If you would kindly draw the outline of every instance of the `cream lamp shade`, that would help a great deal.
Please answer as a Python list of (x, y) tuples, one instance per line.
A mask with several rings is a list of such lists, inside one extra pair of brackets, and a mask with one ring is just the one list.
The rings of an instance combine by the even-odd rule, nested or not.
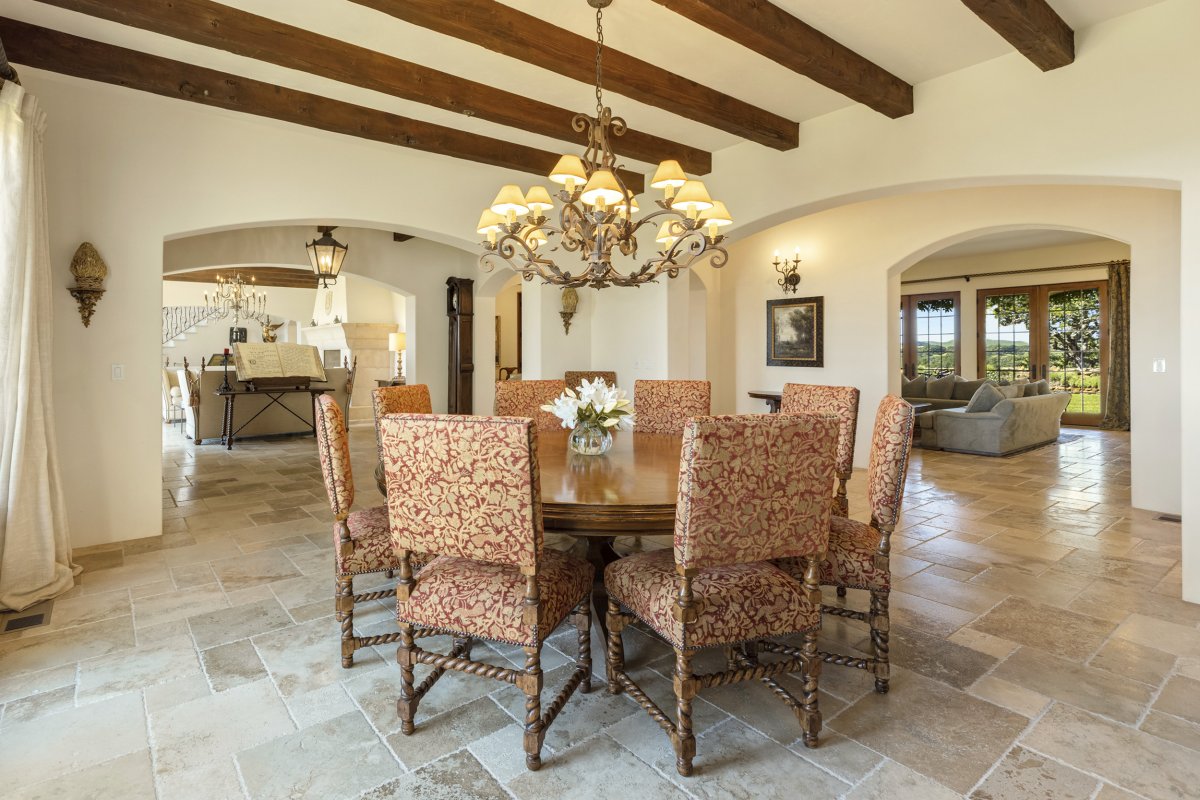
[(540, 244), (545, 243), (548, 239), (543, 231), (532, 226), (525, 226), (520, 233), (521, 238), (533, 249), (536, 249)]
[(625, 218), (640, 211), (639, 205), (634, 197), (628, 195), (628, 208), (625, 201), (619, 201), (614, 210), (618, 216)]
[(622, 200), (625, 195), (612, 172), (607, 169), (598, 169), (590, 177), (580, 197), (583, 202), (591, 206), (610, 205)]
[(712, 201), (703, 182), (696, 180), (688, 180), (679, 190), (672, 205), (673, 209), (683, 211), (690, 214), (706, 210), (712, 207)]
[(480, 217), (477, 228), (477, 233), (482, 235), (499, 231), (501, 226), (504, 222), (504, 218), (490, 209), (484, 209)]
[(403, 332), (393, 332), (388, 334), (388, 350), (394, 352), (400, 352), (406, 349), (406, 334)]
[(661, 162), (655, 172), (650, 185), (652, 188), (663, 189), (670, 187), (677, 188), (684, 185), (687, 181), (686, 176), (677, 160), (669, 159)]
[(495, 213), (505, 217), (509, 217), (527, 213), (528, 209), (525, 203), (525, 197), (518, 186), (509, 184), (502, 187), (491, 205), (490, 210)]
[(543, 211), (549, 210), (553, 208), (553, 202), (548, 192), (545, 187), (539, 185), (531, 187), (525, 196), (525, 204), (533, 213), (538, 214)]
[(733, 221), (722, 201), (713, 201), (711, 207), (703, 211), (698, 219), (710, 227), (714, 226), (721, 227), (731, 225)]
[(582, 161), (578, 156), (568, 155), (563, 155), (552, 170), (548, 177), (552, 182), (567, 185), (569, 191), (573, 191), (573, 185), (582, 184), (588, 180)]
[(674, 221), (668, 220), (661, 224), (656, 237), (656, 242), (662, 244), (664, 250), (670, 248), (679, 237), (670, 231)]

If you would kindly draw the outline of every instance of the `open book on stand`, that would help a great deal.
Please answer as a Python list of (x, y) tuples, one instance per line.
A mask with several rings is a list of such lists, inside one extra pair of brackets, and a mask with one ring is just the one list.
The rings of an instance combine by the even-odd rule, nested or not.
[(316, 346), (286, 343), (236, 343), (233, 347), (237, 380), (248, 383), (254, 388), (291, 387), (307, 387), (310, 381), (324, 382), (327, 378)]

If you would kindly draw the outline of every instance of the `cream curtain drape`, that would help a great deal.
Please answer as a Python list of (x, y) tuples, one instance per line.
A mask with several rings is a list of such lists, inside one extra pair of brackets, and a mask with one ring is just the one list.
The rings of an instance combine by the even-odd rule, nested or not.
[(0, 437), (0, 608), (20, 610), (72, 588), (78, 569), (71, 564), (68, 530), (57, 461), (51, 388), (51, 279), (43, 150), (45, 116), (36, 99), (10, 80), (0, 88), (0, 288)]

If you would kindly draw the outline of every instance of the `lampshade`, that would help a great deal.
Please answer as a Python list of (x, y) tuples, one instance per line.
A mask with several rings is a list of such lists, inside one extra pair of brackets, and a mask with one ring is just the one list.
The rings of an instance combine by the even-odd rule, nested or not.
[(584, 203), (594, 206), (600, 204), (611, 205), (623, 199), (625, 195), (617, 181), (615, 176), (609, 169), (598, 169), (590, 177), (580, 197)]
[[(627, 215), (627, 207), (624, 201), (620, 201), (614, 206), (614, 210), (620, 217), (625, 218)], [(635, 197), (629, 196), (628, 201), (629, 205), (628, 210), (631, 215), (641, 211)]]
[(582, 184), (588, 180), (582, 161), (578, 156), (568, 155), (563, 155), (548, 176), (551, 181), (560, 184), (567, 184), (569, 179), (578, 184)]
[(687, 181), (686, 176), (677, 160), (669, 159), (661, 162), (655, 172), (650, 185), (653, 188), (663, 189), (669, 186), (676, 188), (684, 185)]
[(338, 242), (331, 235), (333, 228), (329, 227), (320, 229), (322, 236), (306, 245), (311, 265), (323, 286), (336, 281), (349, 247)]
[(518, 186), (510, 184), (502, 187), (490, 207), (491, 211), (502, 216), (506, 216), (510, 214), (524, 214), (528, 211), (523, 194)]
[(669, 249), (672, 245), (679, 237), (671, 232), (671, 228), (674, 222), (672, 219), (664, 222), (660, 225), (655, 241), (663, 245), (663, 249)]
[(685, 212), (702, 211), (712, 207), (713, 203), (703, 183), (697, 180), (689, 180), (678, 190), (671, 208)]
[(701, 213), (699, 217), (700, 221), (710, 226), (714, 225), (720, 227), (731, 225), (733, 221), (722, 201), (712, 201), (712, 206)]
[(531, 187), (525, 196), (525, 204), (530, 210), (536, 214), (553, 208), (553, 202), (548, 192), (545, 187), (539, 185)]
[(481, 214), (477, 227), (477, 234), (485, 235), (491, 232), (496, 232), (500, 230), (504, 221), (503, 217), (489, 209), (484, 209)]
[(541, 244), (548, 241), (546, 234), (541, 230), (532, 226), (525, 226), (520, 233), (521, 238), (532, 248), (535, 249)]
[(406, 336), (405, 332), (393, 332), (388, 334), (388, 350), (394, 352), (399, 352), (405, 350), (406, 346)]

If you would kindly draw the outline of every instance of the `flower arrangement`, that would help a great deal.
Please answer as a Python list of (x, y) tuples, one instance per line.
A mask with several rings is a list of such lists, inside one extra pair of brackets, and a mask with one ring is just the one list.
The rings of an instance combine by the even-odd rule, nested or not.
[(632, 418), (625, 392), (617, 387), (609, 387), (602, 378), (591, 382), (584, 378), (577, 392), (568, 387), (553, 403), (541, 406), (542, 410), (552, 413), (562, 421), (564, 427), (572, 430), (568, 443), (574, 452), (584, 455), (601, 455), (608, 451), (612, 444), (611, 429), (632, 427)]

